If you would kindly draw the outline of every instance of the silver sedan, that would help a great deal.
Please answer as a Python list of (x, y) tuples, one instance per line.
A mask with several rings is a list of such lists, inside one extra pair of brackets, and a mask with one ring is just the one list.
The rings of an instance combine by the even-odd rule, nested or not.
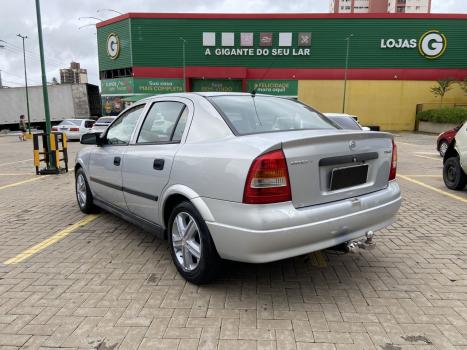
[(104, 133), (87, 134), (82, 137), (81, 143), (94, 145), (80, 151), (76, 159), (76, 193), (80, 209), (87, 214), (100, 207), (168, 240), (173, 261), (180, 274), (189, 281), (197, 284), (209, 282), (219, 273), (224, 259), (255, 263), (270, 262), (340, 245), (347, 247), (373, 247), (373, 233), (391, 224), (400, 206), (400, 190), (395, 180), (397, 163), (396, 148), (392, 136), (386, 133), (340, 130), (323, 115), (307, 105), (287, 99), (265, 95), (222, 93), (182, 93), (156, 96), (139, 101), (123, 112)]

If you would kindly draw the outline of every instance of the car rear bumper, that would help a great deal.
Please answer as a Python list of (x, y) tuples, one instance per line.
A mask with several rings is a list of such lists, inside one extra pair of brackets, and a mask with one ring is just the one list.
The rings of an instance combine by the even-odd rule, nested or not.
[(65, 131), (65, 133), (67, 137), (67, 139), (74, 140), (80, 140), (82, 135), (85, 133), (83, 132), (75, 132)]
[(400, 189), (396, 182), (391, 181), (386, 189), (358, 197), (299, 209), (294, 208), (291, 202), (266, 205), (250, 205), (203, 198), (215, 220), (206, 222), (219, 254), (222, 258), (231, 260), (256, 263), (269, 262), (297, 256), (327, 248), (364, 237), (367, 231), (377, 231), (393, 223), (401, 202)]

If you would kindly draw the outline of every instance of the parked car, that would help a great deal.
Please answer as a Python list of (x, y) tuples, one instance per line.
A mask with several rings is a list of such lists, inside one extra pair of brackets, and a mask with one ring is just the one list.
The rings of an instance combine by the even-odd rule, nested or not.
[(104, 133), (83, 135), (81, 143), (97, 145), (85, 148), (77, 154), (75, 165), (76, 193), (79, 208), (87, 214), (97, 206), (168, 239), (173, 261), (180, 274), (189, 281), (197, 284), (209, 281), (219, 272), (222, 259), (254, 263), (264, 263), (292, 257), (343, 244), (350, 249), (356, 246), (372, 247), (374, 231), (384, 228), (393, 222), (401, 200), (399, 187), (395, 180), (397, 163), (396, 148), (392, 135), (387, 133), (340, 130), (316, 110), (298, 102), (273, 96), (237, 93), (181, 93), (155, 96), (138, 101), (120, 115)]
[(443, 161), (443, 177), (445, 184), (449, 189), (456, 190), (463, 190), (467, 184), (467, 121), (461, 126), (460, 126), (454, 138), (451, 142), (445, 153)]
[(444, 156), (451, 142), (455, 136), (458, 130), (460, 129), (461, 125), (460, 125), (452, 129), (444, 132), (440, 134), (439, 135), (437, 139), (437, 149), (440, 154), (441, 157), (445, 157)]
[(90, 132), (93, 126), (95, 121), (91, 119), (66, 119), (56, 126), (52, 127), (52, 131), (64, 132), (69, 140), (80, 140), (81, 136), (86, 133)]
[(102, 117), (98, 119), (97, 120), (94, 124), (90, 132), (102, 132), (117, 118), (114, 116), (105, 116), (107, 117)]
[(330, 119), (339, 126), (343, 129), (350, 130), (357, 130), (370, 131), (370, 128), (361, 126), (358, 121), (358, 117), (351, 115), (339, 113), (324, 113), (324, 115)]

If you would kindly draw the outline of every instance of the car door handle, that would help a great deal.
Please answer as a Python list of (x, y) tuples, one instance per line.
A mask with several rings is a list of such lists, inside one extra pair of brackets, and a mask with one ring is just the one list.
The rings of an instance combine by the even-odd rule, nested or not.
[(116, 166), (120, 166), (121, 161), (121, 157), (114, 157), (113, 165), (114, 164)]
[(155, 159), (153, 163), (153, 168), (156, 170), (163, 170), (165, 161), (163, 160), (165, 159)]

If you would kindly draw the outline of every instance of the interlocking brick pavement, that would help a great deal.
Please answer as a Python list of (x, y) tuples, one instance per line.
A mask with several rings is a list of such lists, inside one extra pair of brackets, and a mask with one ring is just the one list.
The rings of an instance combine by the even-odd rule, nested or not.
[[(261, 265), (228, 262), (221, 278), (212, 284), (198, 287), (187, 283), (178, 275), (172, 263), (166, 242), (158, 240), (136, 227), (106, 213), (39, 253), (16, 265), (0, 265), (0, 349), (79, 349), (330, 349), (467, 349), (467, 204), (401, 179), (403, 204), (396, 223), (376, 235), (377, 248), (354, 255), (324, 252), (327, 267), (319, 267), (307, 256)], [(0, 190), (0, 263), (5, 261), (83, 218), (75, 202), (73, 172)], [(409, 144), (399, 144), (399, 173), (440, 175), (441, 160), (415, 157), (416, 152), (433, 152), (433, 136), (404, 134), (396, 139)], [(30, 162), (1, 165), (30, 157), (32, 144), (5, 137), (0, 139), (0, 174), (33, 172)], [(1, 185), (13, 183), (33, 176), (1, 176)], [(439, 188), (444, 190), (441, 178), (416, 178)], [(70, 150), (73, 154), (82, 145), (70, 143)], [(457, 195), (467, 198), (466, 191)]]

